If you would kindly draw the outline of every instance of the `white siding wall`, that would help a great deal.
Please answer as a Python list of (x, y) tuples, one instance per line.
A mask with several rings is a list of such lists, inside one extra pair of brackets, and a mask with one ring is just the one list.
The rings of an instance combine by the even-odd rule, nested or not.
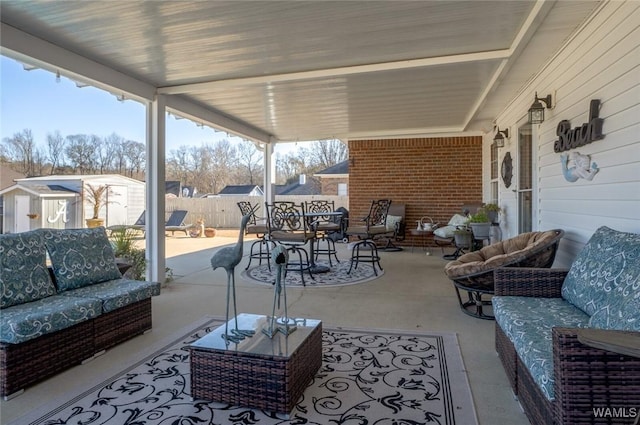
[[(538, 126), (534, 124), (534, 153), (537, 164), (535, 172), (535, 192), (537, 199), (534, 228), (540, 230), (563, 228), (566, 233), (556, 260), (556, 266), (568, 266), (595, 230), (603, 225), (619, 230), (640, 233), (640, 1), (611, 2), (605, 4), (532, 81), (504, 113), (497, 117), (498, 126), (510, 128), (510, 142), (499, 153), (499, 162), (509, 150), (514, 158), (514, 184), (507, 190), (500, 179), (500, 203), (507, 211), (503, 226), (504, 237), (513, 237), (517, 232), (517, 199), (513, 190), (517, 184), (517, 125), (523, 121), (537, 91), (541, 97), (556, 91), (556, 108), (546, 111), (545, 122)], [(600, 117), (604, 119), (603, 131), (605, 139), (568, 151), (589, 155), (601, 170), (591, 182), (581, 179), (573, 183), (566, 181), (562, 175), (559, 153), (554, 152), (557, 124), (562, 120), (569, 120), (573, 129), (588, 121), (590, 99), (601, 99)], [(492, 132), (485, 137), (485, 158), (484, 163), (488, 163), (488, 148), (494, 136)]]

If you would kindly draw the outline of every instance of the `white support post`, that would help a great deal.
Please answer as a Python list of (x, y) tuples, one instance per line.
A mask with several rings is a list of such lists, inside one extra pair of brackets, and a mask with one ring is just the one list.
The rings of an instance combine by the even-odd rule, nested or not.
[(274, 187), (276, 174), (275, 169), (275, 162), (273, 156), (276, 141), (272, 141), (269, 143), (265, 143), (263, 155), (264, 165), (264, 201), (268, 203), (272, 203), (275, 199), (275, 194)]
[(165, 96), (159, 94), (147, 108), (146, 181), (146, 257), (147, 265), (146, 280), (164, 283), (165, 279), (165, 257), (166, 253), (165, 246), (165, 127), (165, 100)]

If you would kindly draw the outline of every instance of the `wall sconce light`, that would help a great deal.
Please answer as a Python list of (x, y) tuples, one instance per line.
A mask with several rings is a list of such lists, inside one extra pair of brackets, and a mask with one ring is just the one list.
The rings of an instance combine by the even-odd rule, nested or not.
[[(544, 122), (544, 110), (552, 108), (552, 95), (550, 94), (543, 98), (539, 98), (536, 91), (535, 100), (528, 111), (528, 124), (539, 124)], [(544, 105), (540, 103), (544, 101)]]
[(497, 147), (500, 148), (504, 147), (505, 143), (505, 139), (509, 137), (508, 133), (509, 135), (508, 129), (503, 130), (499, 130), (499, 127), (495, 127), (497, 128), (497, 132), (493, 140)]

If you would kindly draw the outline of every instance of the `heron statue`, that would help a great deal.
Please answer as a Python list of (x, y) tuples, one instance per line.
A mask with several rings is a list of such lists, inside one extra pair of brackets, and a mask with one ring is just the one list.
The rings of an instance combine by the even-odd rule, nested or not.
[[(252, 214), (247, 214), (242, 217), (238, 241), (236, 245), (232, 247), (224, 247), (215, 252), (211, 259), (211, 265), (214, 270), (219, 267), (225, 268), (227, 275), (226, 315), (225, 332), (222, 336), (226, 343), (232, 342), (237, 343), (241, 341), (246, 337), (250, 337), (254, 335), (255, 331), (238, 329), (235, 283), (235, 268), (241, 261), (243, 254), (243, 239), (246, 226)], [(235, 325), (230, 334), (228, 327), (231, 296), (233, 299), (233, 316)]]
[[(287, 264), (289, 259), (289, 255), (287, 249), (284, 245), (277, 245), (271, 252), (271, 258), (276, 270), (274, 288), (274, 297), (272, 310), (272, 314), (270, 318), (268, 328), (263, 328), (262, 332), (272, 339), (276, 332), (280, 332), (287, 336), (296, 330), (295, 323), (291, 325), (288, 315), (287, 307), (286, 288), (285, 280)], [(279, 311), (280, 309), (280, 300), (282, 292), (284, 295), (284, 315), (281, 319), (281, 323), (276, 327), (276, 304)]]

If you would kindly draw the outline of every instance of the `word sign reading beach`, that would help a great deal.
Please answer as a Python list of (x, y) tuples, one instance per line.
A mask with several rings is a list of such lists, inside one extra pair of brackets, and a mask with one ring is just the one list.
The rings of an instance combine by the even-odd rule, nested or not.
[(590, 103), (589, 122), (582, 125), (582, 126), (571, 129), (570, 121), (566, 120), (560, 121), (557, 127), (556, 133), (559, 138), (554, 144), (554, 152), (561, 152), (583, 146), (597, 140), (601, 140), (605, 137), (602, 133), (603, 119), (599, 117), (600, 99), (592, 99)]

